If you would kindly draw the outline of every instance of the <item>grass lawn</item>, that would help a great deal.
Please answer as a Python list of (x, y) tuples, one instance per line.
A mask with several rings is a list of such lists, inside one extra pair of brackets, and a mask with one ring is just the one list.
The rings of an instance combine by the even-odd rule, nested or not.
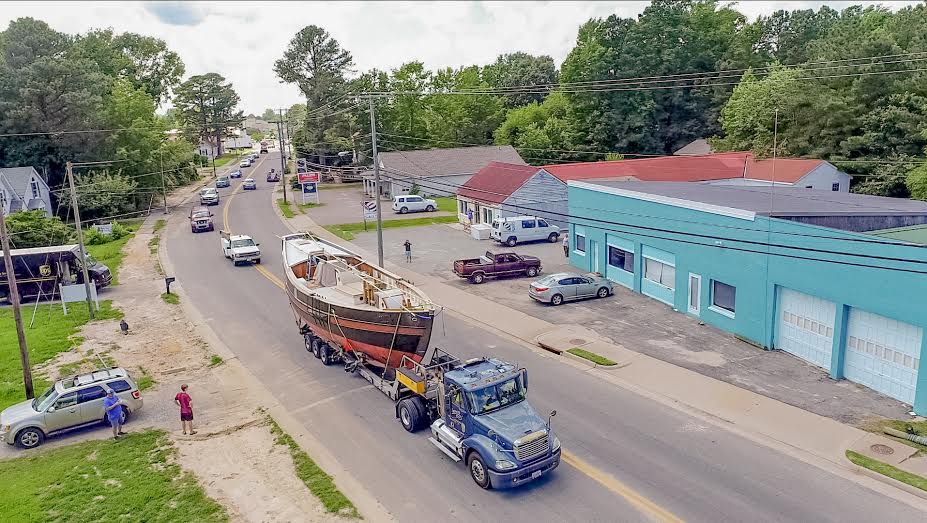
[[(409, 227), (449, 223), (454, 223), (458, 221), (457, 215), (453, 216), (438, 216), (408, 219), (403, 219), (385, 220), (382, 222), (383, 228), (388, 228)], [(357, 222), (344, 224), (326, 225), (324, 228), (344, 239), (349, 241), (354, 239), (354, 233), (360, 232), (364, 232), (364, 222)], [(367, 222), (367, 230), (376, 230), (376, 221)]]
[(617, 363), (601, 355), (578, 348), (570, 348), (567, 352), (593, 362), (599, 365), (608, 366), (615, 366)]
[(163, 293), (160, 295), (163, 301), (169, 304), (175, 305), (179, 304), (179, 296), (174, 293)]
[(927, 491), (927, 478), (901, 470), (893, 466), (868, 457), (847, 449), (846, 454), (847, 458), (856, 465), (863, 467), (920, 489)]
[(88, 253), (92, 255), (98, 262), (104, 264), (110, 269), (112, 276), (112, 281), (111, 285), (118, 285), (118, 271), (124, 257), (122, 250), (125, 245), (130, 239), (134, 237), (134, 232), (138, 230), (140, 224), (135, 223), (126, 225), (133, 234), (129, 234), (119, 239), (103, 244), (86, 246)]
[(860, 428), (864, 430), (878, 434), (887, 437), (916, 448), (920, 450), (922, 454), (927, 454), (927, 446), (905, 439), (899, 438), (883, 432), (883, 428), (891, 428), (902, 432), (911, 433), (922, 436), (927, 436), (927, 421), (920, 421), (920, 422), (889, 419), (877, 419), (863, 424)]
[[(23, 316), (26, 339), (30, 354), (30, 361), (33, 366), (48, 361), (56, 355), (80, 344), (82, 340), (72, 337), (82, 325), (88, 322), (88, 312), (83, 303), (74, 303), (69, 306), (69, 314), (65, 316), (60, 304), (40, 303), (33, 328), (29, 328), (32, 310), (28, 307), (23, 309)], [(0, 311), (0, 410), (25, 399), (18, 344), (12, 310), (3, 307)], [(95, 315), (99, 319), (120, 319), (123, 313), (117, 309), (112, 309), (110, 301), (101, 301), (101, 310)], [(34, 378), (34, 387), (36, 395), (41, 394), (50, 383)]]
[(289, 219), (295, 216), (289, 201), (286, 201), (281, 198), (278, 198), (277, 201), (278, 206), (285, 218)]
[(297, 476), (322, 503), (326, 511), (348, 517), (357, 519), (361, 518), (352, 502), (339, 490), (329, 475), (317, 465), (273, 419), (269, 419), (271, 430), (277, 444), (287, 446), (293, 459)]
[[(218, 168), (228, 164), (233, 161), (237, 161), (238, 155), (232, 154), (227, 154), (219, 157), (215, 159), (215, 167)], [(211, 167), (211, 163), (206, 167)]]
[(227, 521), (228, 517), (223, 507), (207, 496), (194, 478), (168, 459), (176, 452), (163, 431), (149, 431), (130, 434), (117, 442), (107, 440), (87, 442), (0, 462), (0, 472), (5, 480), (0, 483), (0, 512), (5, 522), (62, 521), (131, 521), (164, 522), (184, 521), (213, 522)]
[(440, 211), (448, 212), (452, 213), (456, 215), (458, 207), (456, 197), (451, 196), (447, 197), (440, 197), (434, 198), (437, 204)]

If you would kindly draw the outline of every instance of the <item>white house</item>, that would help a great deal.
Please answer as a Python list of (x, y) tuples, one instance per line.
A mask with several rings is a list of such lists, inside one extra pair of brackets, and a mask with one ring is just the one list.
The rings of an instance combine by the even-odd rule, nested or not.
[(43, 210), (47, 216), (51, 213), (51, 201), (49, 188), (46, 182), (32, 166), (22, 167), (0, 168), (0, 193), (3, 202), (2, 211), (4, 215), (26, 210)]

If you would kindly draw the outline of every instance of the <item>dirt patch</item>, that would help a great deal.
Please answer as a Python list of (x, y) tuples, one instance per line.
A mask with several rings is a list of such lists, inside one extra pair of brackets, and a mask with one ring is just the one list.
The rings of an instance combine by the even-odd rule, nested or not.
[(268, 426), (262, 424), (248, 427), (225, 434), (219, 434), (203, 439), (185, 440), (178, 444), (178, 462), (186, 469), (194, 473), (203, 485), (208, 495), (223, 504), (229, 512), (232, 521), (309, 521), (314, 522), (347, 521), (336, 516), (325, 514), (320, 502), (311, 494), (295, 474), (290, 453), (286, 447), (275, 444)]

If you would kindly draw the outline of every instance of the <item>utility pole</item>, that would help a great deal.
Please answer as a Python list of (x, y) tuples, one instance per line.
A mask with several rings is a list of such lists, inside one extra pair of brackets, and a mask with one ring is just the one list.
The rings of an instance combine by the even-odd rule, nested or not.
[(90, 320), (95, 318), (95, 313), (91, 293), (91, 285), (93, 284), (90, 280), (87, 265), (86, 253), (83, 239), (82, 228), (73, 177), (73, 166), (69, 160), (66, 165), (67, 176), (69, 183), (77, 233), (81, 263), (82, 272)]
[(24, 332), (20, 308), (20, 300), (7, 232), (5, 221), (6, 217), (4, 212), (5, 204), (4, 194), (0, 192), (0, 246), (2, 246), (5, 270), (9, 289), (9, 295), (13, 310), (23, 372), (23, 377), (27, 399), (34, 399), (34, 393), (29, 355)]
[(283, 181), (283, 196), (284, 202), (287, 202), (287, 194), (286, 192), (288, 180), (287, 182), (286, 155), (286, 148), (283, 133), (284, 126), (283, 123), (283, 112), (281, 107), (279, 110), (278, 133), (278, 139), (280, 144), (281, 164), (282, 173), (281, 174), (281, 178)]
[(164, 201), (164, 213), (168, 215), (168, 203), (166, 193), (166, 189), (164, 176), (163, 161), (163, 149), (159, 150), (160, 156), (161, 185), (163, 201)]
[(372, 152), (374, 163), (374, 173), (377, 223), (378, 266), (384, 267), (384, 253), (382, 231), (382, 219), (380, 195), (380, 179), (379, 164), (377, 150), (377, 145), (376, 124), (374, 103), (372, 95), (368, 96), (371, 132), (372, 148)]

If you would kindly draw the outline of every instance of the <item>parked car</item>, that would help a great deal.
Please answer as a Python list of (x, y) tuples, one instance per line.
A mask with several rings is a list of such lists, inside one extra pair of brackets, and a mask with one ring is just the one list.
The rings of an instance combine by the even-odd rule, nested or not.
[(518, 242), (537, 241), (546, 240), (554, 244), (559, 240), (560, 230), (557, 226), (551, 225), (544, 219), (533, 216), (516, 216), (516, 217), (495, 218), (492, 223), (491, 238), (510, 247), (514, 247)]
[(219, 205), (219, 195), (217, 189), (213, 187), (208, 187), (200, 190), (200, 201), (201, 205)]
[(42, 444), (47, 437), (70, 429), (108, 422), (103, 407), (107, 387), (112, 389), (123, 403), (123, 423), (144, 405), (138, 386), (123, 368), (101, 370), (58, 381), (37, 398), (25, 401), (7, 408), (0, 412), (0, 440), (12, 445), (16, 444), (23, 448), (34, 448)]
[(403, 195), (393, 197), (392, 209), (402, 214), (410, 212), (419, 212), (423, 211), (430, 212), (437, 210), (437, 204), (435, 200), (427, 199), (417, 195)]
[(212, 220), (213, 214), (205, 207), (194, 207), (190, 213), (190, 218), (191, 232), (195, 233), (203, 231), (214, 231), (214, 225)]
[(519, 275), (523, 274), (529, 277), (536, 277), (541, 271), (541, 262), (539, 258), (531, 256), (525, 256), (514, 253), (494, 253), (487, 251), (481, 258), (457, 260), (453, 263), (453, 270), (456, 275), (462, 278), (468, 278), (471, 283), (478, 284), (482, 283), (486, 277)]
[(570, 301), (592, 297), (605, 298), (613, 293), (612, 282), (594, 273), (583, 275), (572, 273), (556, 273), (531, 283), (529, 287), (529, 296), (535, 300), (553, 305), (559, 305), (565, 301)]
[(230, 180), (228, 176), (219, 176), (216, 181), (216, 188), (225, 188), (230, 187)]
[(256, 183), (254, 179), (252, 178), (246, 178), (242, 184), (242, 189), (245, 190), (256, 190)]
[(242, 171), (240, 170), (234, 170), (236, 171), (232, 171), (229, 176), (232, 178), (241, 178), (242, 174)]
[(245, 168), (250, 167), (252, 162), (251, 162), (250, 158), (246, 158), (242, 160), (241, 159), (239, 166), (241, 168)]

